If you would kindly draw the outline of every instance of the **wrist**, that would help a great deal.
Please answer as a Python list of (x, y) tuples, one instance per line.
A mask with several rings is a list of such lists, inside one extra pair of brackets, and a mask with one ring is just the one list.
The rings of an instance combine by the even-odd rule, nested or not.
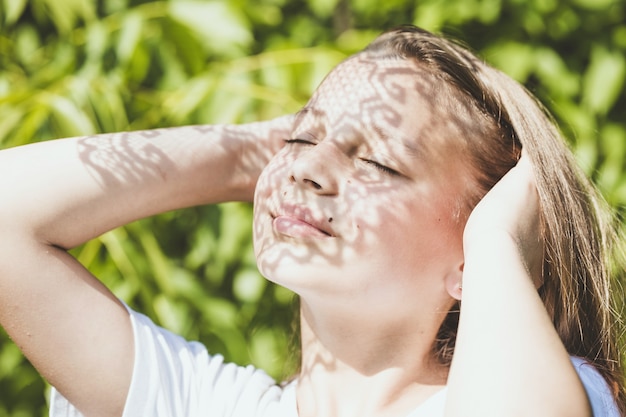
[(542, 280), (543, 246), (539, 240), (532, 245), (516, 238), (506, 231), (502, 230), (492, 230), (481, 234), (480, 238), (464, 241), (464, 255), (465, 259), (464, 276), (464, 287), (468, 280), (479, 280), (486, 282), (492, 279), (497, 281), (504, 280), (513, 280), (517, 277), (523, 280), (531, 280), (536, 288), (540, 287)]
[(291, 133), (293, 118), (292, 114), (271, 120), (227, 127), (226, 140), (232, 140), (232, 144), (235, 148), (236, 159), (234, 163), (234, 187), (237, 191), (241, 201), (253, 201), (254, 193), (257, 181), (261, 173), (276, 153), (280, 150)]

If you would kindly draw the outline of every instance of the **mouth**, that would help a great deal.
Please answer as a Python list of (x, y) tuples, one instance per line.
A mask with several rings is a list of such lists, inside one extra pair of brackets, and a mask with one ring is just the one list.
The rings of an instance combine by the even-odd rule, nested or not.
[(274, 230), (278, 233), (289, 237), (306, 238), (321, 238), (336, 237), (329, 225), (333, 218), (323, 218), (318, 216), (314, 216), (310, 210), (301, 206), (290, 206), (282, 205), (277, 213), (272, 215), (272, 223)]

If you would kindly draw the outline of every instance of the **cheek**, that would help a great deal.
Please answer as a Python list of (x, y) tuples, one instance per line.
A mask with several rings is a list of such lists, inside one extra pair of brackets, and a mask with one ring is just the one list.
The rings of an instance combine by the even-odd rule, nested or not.
[(253, 241), (255, 252), (257, 256), (271, 232), (271, 213), (268, 205), (275, 192), (281, 187), (281, 179), (287, 178), (286, 170), (287, 164), (283, 158), (278, 153), (270, 162), (262, 172), (256, 184), (253, 208)]
[(255, 190), (255, 197), (254, 201), (255, 205), (271, 195), (273, 191), (280, 187), (288, 177), (288, 170), (292, 163), (292, 161), (285, 155), (284, 150), (282, 150), (275, 155), (261, 173), (257, 182)]
[(441, 266), (440, 260), (448, 263), (462, 256), (462, 231), (452, 217), (449, 205), (425, 196), (418, 198), (408, 198), (400, 192), (389, 192), (379, 198), (359, 200), (352, 207), (354, 216), (355, 228), (358, 232), (354, 245), (373, 258), (389, 260), (389, 268), (405, 267), (414, 272)]

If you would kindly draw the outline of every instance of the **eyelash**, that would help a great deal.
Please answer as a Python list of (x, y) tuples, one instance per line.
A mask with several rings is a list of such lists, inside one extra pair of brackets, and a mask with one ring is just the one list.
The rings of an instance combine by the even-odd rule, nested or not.
[(286, 144), (296, 144), (311, 145), (315, 145), (315, 143), (308, 140), (296, 138), (291, 138), (287, 139), (283, 139)]
[[(377, 162), (373, 160), (365, 159), (360, 159), (378, 170), (386, 174), (394, 176), (400, 176), (399, 172), (395, 170)], [(313, 142), (308, 140), (296, 138), (283, 139), (286, 144), (295, 144), (310, 145), (312, 146), (317, 145)]]
[(379, 163), (375, 161), (366, 159), (361, 159), (366, 163), (371, 165), (381, 172), (394, 176), (398, 176), (399, 172), (393, 169)]

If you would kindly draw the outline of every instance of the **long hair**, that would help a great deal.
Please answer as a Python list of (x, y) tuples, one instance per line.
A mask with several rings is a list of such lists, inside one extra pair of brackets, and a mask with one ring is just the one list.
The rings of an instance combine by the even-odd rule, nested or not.
[[(570, 354), (584, 358), (595, 366), (611, 386), (622, 415), (626, 415), (626, 394), (618, 344), (617, 319), (611, 299), (611, 267), (613, 248), (616, 243), (615, 220), (599, 192), (581, 170), (552, 118), (535, 97), (516, 81), (486, 64), (457, 43), (412, 26), (404, 26), (384, 33), (372, 42), (362, 53), (377, 59), (411, 59), (453, 88), (459, 100), (470, 102), (478, 113), (474, 123), (487, 123), (485, 130), (497, 131), (489, 137), (470, 137), (470, 164), (476, 174), (475, 193), (466, 197), (465, 220), (480, 198), (518, 161), (522, 146), (533, 163), (540, 203), (544, 246), (543, 283), (539, 291), (544, 304), (565, 347)], [(458, 304), (450, 311), (441, 328), (434, 349), (441, 363), (449, 364), (454, 348), (458, 323)]]

